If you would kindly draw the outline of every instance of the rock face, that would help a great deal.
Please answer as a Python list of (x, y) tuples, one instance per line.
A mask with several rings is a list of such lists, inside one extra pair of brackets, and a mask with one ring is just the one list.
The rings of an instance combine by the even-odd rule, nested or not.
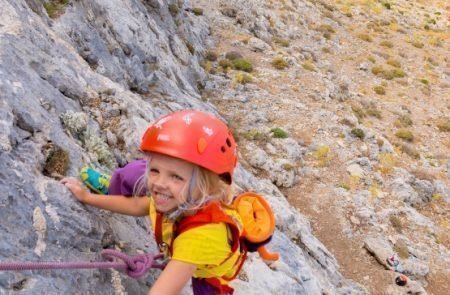
[[(149, 235), (147, 220), (115, 215), (80, 205), (57, 180), (63, 174), (76, 176), (82, 165), (93, 165), (107, 171), (134, 158), (141, 134), (152, 120), (173, 110), (192, 108), (216, 112), (213, 106), (200, 100), (198, 88), (207, 77), (200, 65), (202, 55), (208, 43), (208, 27), (203, 17), (193, 14), (189, 1), (179, 1), (177, 10), (164, 1), (111, 0), (71, 1), (66, 5), (57, 6), (56, 11), (45, 9), (41, 0), (0, 0), (0, 132), (0, 234), (0, 261), (82, 261), (98, 260), (100, 251), (105, 248), (119, 248), (129, 253), (140, 251), (156, 252), (155, 244)], [(359, 292), (358, 286), (343, 279), (333, 256), (312, 234), (307, 220), (290, 206), (277, 188), (269, 181), (257, 179), (242, 167), (237, 170), (237, 184), (243, 189), (257, 191), (266, 195), (273, 206), (279, 222), (279, 228), (270, 247), (281, 253), (281, 260), (270, 268), (255, 256), (251, 256), (244, 269), (245, 275), (235, 282), (237, 294), (337, 294), (355, 294)], [(20, 291), (29, 294), (144, 294), (159, 273), (153, 270), (145, 279), (135, 280), (113, 271), (84, 270), (80, 271), (48, 271), (0, 272), (0, 294)], [(267, 31), (265, 22), (256, 22), (254, 29), (263, 40)], [(296, 144), (291, 144), (292, 148), (286, 151), (290, 156), (299, 157)], [(246, 17), (228, 9), (227, 14)], [(53, 158), (54, 154), (69, 155)]]

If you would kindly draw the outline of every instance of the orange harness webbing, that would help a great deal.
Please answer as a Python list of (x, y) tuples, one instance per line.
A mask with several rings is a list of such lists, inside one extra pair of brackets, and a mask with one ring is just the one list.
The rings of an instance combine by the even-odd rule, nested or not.
[[(236, 251), (241, 251), (241, 254), (235, 265), (239, 264), (234, 274), (230, 277), (221, 277), (222, 280), (231, 281), (236, 277), (240, 271), (247, 256), (247, 250), (244, 243), (241, 243), (240, 238), (241, 233), (237, 224), (222, 208), (218, 202), (212, 202), (202, 208), (194, 215), (183, 217), (179, 222), (174, 223), (173, 230), (174, 233), (169, 246), (170, 255), (172, 255), (172, 248), (174, 239), (180, 234), (190, 229), (210, 223), (216, 223), (223, 222), (228, 225), (231, 235), (231, 253), (221, 264), (225, 263), (227, 261), (234, 255)], [(205, 278), (204, 280), (218, 289), (223, 294), (228, 294), (232, 293), (232, 288), (226, 285), (223, 285), (218, 278)], [(162, 214), (158, 213), (157, 212), (155, 230), (155, 238), (158, 244), (158, 245), (164, 242), (162, 238)]]

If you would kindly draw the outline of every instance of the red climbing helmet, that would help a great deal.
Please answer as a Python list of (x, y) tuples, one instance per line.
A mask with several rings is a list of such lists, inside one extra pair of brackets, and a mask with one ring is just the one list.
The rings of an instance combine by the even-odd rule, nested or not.
[(226, 183), (231, 184), (233, 173), (237, 160), (236, 145), (233, 137), (228, 127), (220, 120), (210, 114), (199, 111), (191, 110), (173, 112), (158, 120), (148, 128), (143, 136), (140, 148), (143, 151), (154, 152), (178, 158), (196, 164), (213, 172), (219, 175)]

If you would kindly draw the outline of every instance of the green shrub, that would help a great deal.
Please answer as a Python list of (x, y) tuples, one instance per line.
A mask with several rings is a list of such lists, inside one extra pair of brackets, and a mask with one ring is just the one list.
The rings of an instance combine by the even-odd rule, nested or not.
[(277, 57), (272, 60), (271, 65), (275, 68), (281, 70), (286, 68), (290, 66), (289, 65), (286, 59), (282, 57)]
[(422, 48), (424, 47), (424, 43), (420, 41), (416, 40), (414, 42), (413, 40), (411, 44), (415, 47), (418, 48)]
[(172, 16), (176, 16), (179, 13), (180, 9), (178, 5), (176, 4), (169, 4), (168, 7), (168, 9)]
[(246, 84), (252, 82), (253, 78), (250, 74), (244, 73), (242, 73), (238, 72), (235, 76), (234, 78), (236, 82), (242, 84)]
[(337, 185), (338, 188), (342, 188), (348, 191), (350, 191), (351, 187), (347, 184), (343, 183), (341, 183)]
[(291, 171), (295, 169), (295, 166), (289, 163), (284, 163), (283, 165), (282, 163), (282, 168), (287, 171)]
[(404, 153), (410, 156), (415, 159), (419, 159), (420, 158), (420, 154), (418, 151), (413, 145), (409, 144), (403, 144), (400, 146), (400, 150)]
[(391, 48), (395, 47), (394, 46), (392, 42), (390, 41), (385, 40), (381, 42), (380, 41), (380, 45), (384, 47)]
[(425, 85), (429, 85), (429, 81), (426, 79), (421, 79), (420, 82)]
[(54, 19), (64, 13), (64, 11), (65, 7), (69, 4), (69, 0), (51, 0), (49, 1), (45, 1), (43, 4), (45, 10), (50, 18)]
[(318, 163), (319, 166), (323, 167), (328, 165), (331, 159), (331, 154), (330, 150), (331, 150), (329, 146), (325, 145), (323, 146), (321, 146), (317, 147), (313, 154), (315, 155), (313, 156), (317, 159)]
[(58, 177), (65, 176), (69, 167), (70, 163), (70, 159), (68, 151), (65, 150), (58, 146), (55, 146), (51, 151), (47, 157), (43, 173), (48, 176), (54, 177)]
[(409, 115), (401, 115), (394, 123), (395, 126), (398, 127), (408, 127), (412, 125), (413, 123), (413, 122)]
[(303, 68), (310, 71), (315, 71), (315, 68), (311, 61), (307, 60), (308, 61), (305, 61), (302, 65)]
[(284, 130), (278, 127), (274, 127), (276, 128), (272, 128), (271, 131), (273, 133), (273, 137), (276, 138), (288, 138), (288, 133)]
[(231, 61), (227, 59), (223, 59), (219, 61), (219, 66), (220, 66), (225, 70), (226, 70), (233, 67), (233, 65)]
[(330, 40), (331, 38), (331, 33), (327, 32), (325, 32), (324, 31), (323, 36), (325, 39)]
[(252, 72), (253, 70), (253, 65), (247, 60), (243, 58), (237, 58), (239, 59), (232, 60), (233, 67), (234, 69), (243, 71), (248, 72)]
[(393, 69), (389, 70), (385, 69), (381, 66), (373, 66), (371, 70), (373, 74), (374, 74), (383, 78), (387, 80), (391, 80), (395, 78), (401, 78), (406, 76), (406, 74), (402, 69), (398, 68)]
[(274, 37), (273, 36), (272, 41), (275, 43), (281, 46), (285, 47), (289, 47), (290, 43), (289, 40), (281, 38), (282, 37)]
[(191, 43), (187, 41), (186, 40), (186, 44), (185, 42), (187, 49), (188, 47), (189, 52), (193, 55), (195, 53), (195, 49)]
[(391, 58), (389, 59), (388, 59), (386, 63), (392, 66), (397, 68), (401, 68), (401, 63), (399, 61), (392, 58)]
[(202, 66), (206, 72), (213, 74), (215, 74), (215, 69), (210, 61), (207, 61), (203, 63)]
[(394, 228), (398, 233), (402, 233), (403, 226), (401, 221), (398, 217), (394, 215), (390, 215), (389, 220), (392, 225)]
[(203, 15), (203, 9), (201, 8), (193, 8), (192, 11), (194, 14), (198, 16)]
[(99, 163), (106, 166), (110, 169), (114, 169), (117, 165), (116, 159), (114, 155), (110, 150), (110, 148), (106, 142), (92, 131), (88, 129), (83, 135), (82, 141), (85, 148), (90, 154), (95, 155)]
[(365, 116), (366, 118), (366, 115), (363, 109), (356, 105), (352, 105), (351, 107), (353, 112), (354, 112), (355, 115), (358, 119), (360, 122)]
[(391, 4), (387, 2), (383, 3), (383, 5), (386, 9), (390, 10), (391, 8)]
[(380, 85), (376, 86), (374, 88), (375, 93), (381, 95), (385, 95), (386, 93), (385, 87), (384, 87)]
[(395, 78), (402, 78), (406, 76), (406, 73), (401, 69), (397, 68), (395, 69), (394, 69), (388, 72)]
[(209, 50), (208, 50), (205, 55), (205, 57), (207, 60), (212, 62), (217, 61), (218, 57), (218, 55), (215, 51)]
[(250, 129), (249, 131), (240, 133), (242, 134), (240, 135), (248, 140), (265, 141), (269, 140), (268, 139), (268, 136), (264, 133), (261, 132), (256, 129)]
[(428, 61), (431, 65), (435, 66), (438, 66), (439, 64), (440, 63), (431, 57), (427, 57), (426, 61), (427, 59), (427, 63)]
[(387, 80), (391, 80), (395, 78), (401, 78), (406, 76), (406, 73), (401, 69), (396, 68), (396, 69), (391, 70), (387, 70), (383, 72), (380, 76), (385, 79)]
[(437, 124), (438, 129), (443, 132), (450, 132), (450, 123), (449, 121), (447, 122), (441, 122)]
[(358, 128), (354, 128), (351, 130), (351, 134), (356, 137), (361, 139), (362, 140), (364, 139), (365, 135), (364, 131), (362, 129)]
[(387, 80), (391, 80), (395, 78), (395, 74), (394, 71), (389, 71), (387, 70), (383, 72), (380, 76), (385, 79)]
[(372, 66), (371, 72), (376, 75), (380, 75), (379, 74), (384, 72), (385, 71), (383, 67), (381, 66), (374, 66), (373, 68)]
[(335, 32), (334, 28), (330, 25), (327, 24), (323, 24), (319, 26), (318, 31), (323, 32), (327, 32), (333, 34), (331, 33), (335, 33)]
[(369, 107), (368, 109), (367, 107), (366, 113), (367, 115), (378, 118), (379, 119), (381, 119), (382, 118), (381, 113), (376, 107)]
[(373, 40), (371, 36), (365, 33), (362, 33), (358, 35), (358, 38), (364, 41), (368, 42), (372, 42)]
[(226, 59), (233, 60), (243, 58), (242, 54), (236, 51), (229, 51), (231, 52), (227, 52), (225, 56)]
[(397, 137), (406, 141), (412, 142), (414, 140), (414, 136), (413, 136), (412, 132), (406, 129), (400, 129), (400, 130), (395, 133), (395, 134)]
[(407, 246), (402, 240), (398, 240), (394, 245), (394, 250), (398, 255), (398, 257), (402, 259), (406, 259), (410, 257), (409, 251)]

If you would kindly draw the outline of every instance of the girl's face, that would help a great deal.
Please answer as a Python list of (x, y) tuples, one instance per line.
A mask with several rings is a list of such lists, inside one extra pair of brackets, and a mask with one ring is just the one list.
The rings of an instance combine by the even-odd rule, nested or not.
[(160, 154), (153, 154), (149, 164), (150, 168), (148, 182), (149, 191), (153, 197), (155, 206), (157, 211), (163, 213), (167, 213), (173, 211), (180, 205), (185, 202), (187, 197), (185, 193), (187, 190), (185, 189), (189, 184), (195, 165), (183, 160)]

